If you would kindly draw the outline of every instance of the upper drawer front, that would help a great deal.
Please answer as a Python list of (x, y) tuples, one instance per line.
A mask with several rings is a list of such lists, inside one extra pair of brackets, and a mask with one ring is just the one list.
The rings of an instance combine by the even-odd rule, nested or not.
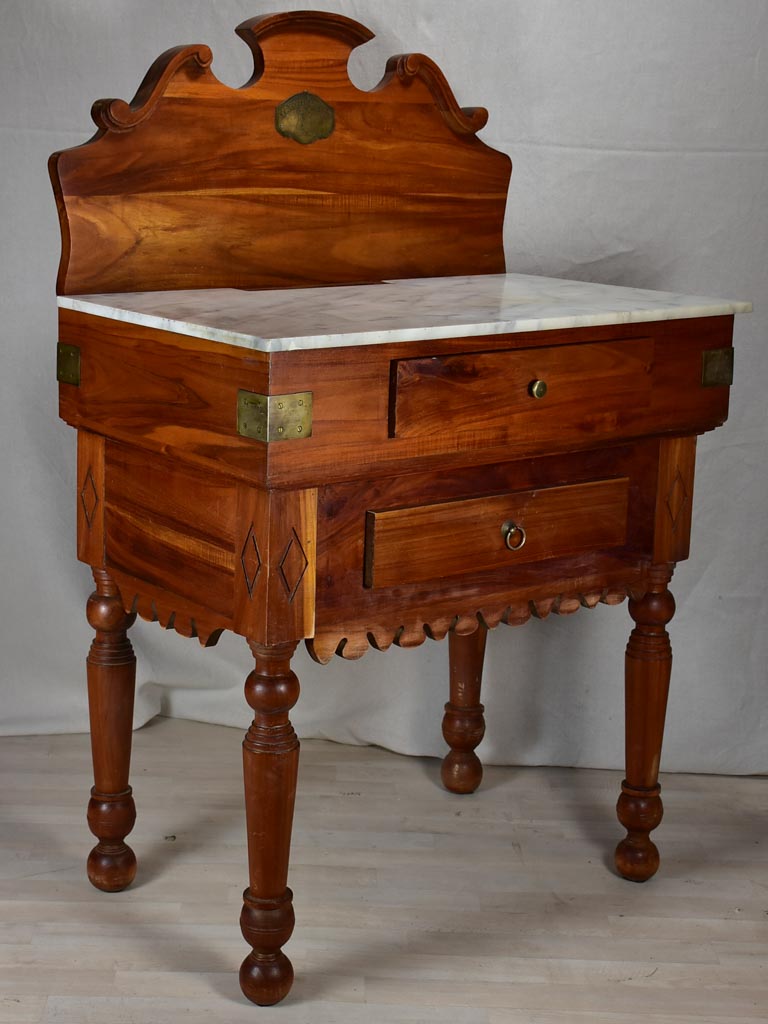
[[(629, 480), (625, 477), (430, 504), (367, 513), (365, 568), (365, 585), (370, 588), (399, 586), (452, 577), (473, 575), (502, 567), (567, 556), (622, 545), (626, 542)], [(507, 543), (505, 534), (515, 528)]]
[[(533, 437), (538, 443), (561, 439), (565, 433), (572, 433), (574, 444), (583, 443), (583, 434), (594, 440), (621, 433), (622, 426), (650, 408), (654, 346), (651, 338), (631, 340), (399, 360), (394, 366), (390, 424), (390, 435), (400, 438), (429, 438), (449, 430), (454, 435), (507, 433), (518, 441)], [(547, 388), (543, 397), (537, 397), (542, 381)]]

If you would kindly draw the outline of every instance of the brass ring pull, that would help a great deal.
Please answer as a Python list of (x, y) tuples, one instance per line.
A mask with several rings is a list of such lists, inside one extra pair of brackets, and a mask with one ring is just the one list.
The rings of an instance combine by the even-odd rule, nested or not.
[(525, 529), (520, 525), (510, 520), (502, 524), (501, 529), (506, 547), (511, 551), (518, 551), (525, 545), (527, 538)]

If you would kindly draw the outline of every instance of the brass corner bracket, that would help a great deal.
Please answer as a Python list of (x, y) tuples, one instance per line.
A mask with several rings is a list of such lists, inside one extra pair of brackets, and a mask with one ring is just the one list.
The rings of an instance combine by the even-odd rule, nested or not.
[(70, 344), (58, 343), (57, 348), (57, 382), (79, 386), (81, 381), (81, 353), (79, 347)]
[(238, 394), (237, 411), (237, 429), (239, 435), (267, 443), (275, 441), (296, 440), (308, 438), (312, 433), (312, 392), (305, 392), (283, 395), (266, 395), (240, 390)]
[(706, 350), (702, 351), (702, 377), (701, 382), (703, 387), (728, 386), (733, 384), (734, 362), (734, 351), (732, 347), (718, 349)]

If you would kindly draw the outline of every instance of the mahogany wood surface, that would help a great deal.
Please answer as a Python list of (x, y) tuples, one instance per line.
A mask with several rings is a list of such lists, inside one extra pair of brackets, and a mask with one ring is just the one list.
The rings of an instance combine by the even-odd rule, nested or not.
[[(652, 553), (659, 443), (651, 442), (579, 453), (426, 473), (404, 473), (398, 477), (329, 485), (319, 489), (316, 613), (315, 634), (309, 645), (315, 659), (326, 662), (339, 649), (345, 658), (361, 657), (370, 647), (416, 646), (429, 637), (442, 638), (458, 620), (495, 626), (501, 621), (518, 622), (556, 610), (577, 611), (586, 595), (622, 593), (642, 575), (642, 564)], [(497, 566), (473, 572), (476, 548), (454, 537), (465, 558), (465, 575), (378, 587), (365, 587), (366, 519), (370, 510), (400, 509), (477, 497), (478, 493), (514, 493), (623, 478), (629, 479), (625, 545), (617, 549), (597, 547), (569, 557), (551, 557), (549, 551), (527, 558), (528, 545), (516, 554), (501, 548), (501, 520), (496, 519), (487, 527), (491, 544), (500, 546)], [(430, 544), (429, 532), (415, 536), (413, 543)], [(529, 533), (535, 538), (537, 527), (535, 520)]]
[(627, 646), (625, 663), (626, 773), (617, 807), (618, 819), (628, 830), (626, 838), (619, 843), (615, 854), (617, 870), (625, 877), (634, 881), (645, 881), (658, 870), (660, 853), (648, 834), (660, 824), (663, 812), (658, 777), (672, 660), (671, 646), (666, 626), (674, 615), (675, 602), (667, 587), (674, 567), (670, 565), (657, 565), (649, 568), (647, 589), (642, 598), (630, 600), (629, 611), (636, 624)]
[(177, 467), (173, 473), (168, 473), (168, 460), (147, 457), (140, 451), (110, 442), (108, 448), (105, 517), (105, 559), (108, 566), (148, 581), (165, 590), (193, 600), (197, 594), (204, 594), (206, 606), (219, 615), (231, 617), (235, 564), (233, 528), (235, 520), (236, 489), (217, 486), (217, 481), (194, 467)]
[(664, 438), (660, 443), (659, 464), (659, 477), (657, 487), (653, 563), (677, 562), (688, 558), (692, 517), (696, 443), (696, 436)]
[(136, 659), (126, 632), (136, 617), (124, 611), (119, 591), (107, 572), (102, 569), (94, 569), (96, 588), (88, 601), (87, 612), (88, 620), (96, 633), (87, 658), (87, 671), (94, 781), (87, 813), (89, 827), (98, 840), (87, 860), (87, 874), (93, 885), (105, 891), (119, 891), (133, 882), (137, 867), (136, 856), (124, 840), (134, 825), (136, 814), (129, 777), (135, 682)]
[(445, 706), (442, 727), (444, 739), (450, 748), (441, 765), (441, 779), (447, 789), (458, 794), (474, 793), (482, 781), (482, 765), (475, 751), (485, 733), (484, 708), (480, 701), (483, 665), (488, 629), (483, 624), (472, 633), (462, 634), (454, 630), (449, 633), (449, 669), (450, 699)]
[[(367, 511), (365, 586), (377, 588), (440, 580), (477, 574), (503, 566), (512, 568), (522, 563), (569, 556), (622, 545), (626, 541), (628, 478), (618, 479), (427, 504), (384, 511)], [(506, 533), (520, 534), (512, 540), (520, 547), (508, 548)]]
[[(640, 337), (631, 342), (581, 344), (564, 350), (554, 346), (530, 350), (516, 348), (499, 352), (399, 360), (396, 365), (391, 430), (394, 437), (422, 437), (445, 432), (448, 423), (454, 432), (477, 430), (481, 420), (486, 429), (524, 429), (547, 440), (578, 428), (584, 421), (584, 395), (589, 394), (589, 417), (604, 430), (614, 428), (623, 419), (634, 420), (650, 407), (652, 395), (653, 339)], [(531, 393), (531, 384), (538, 379), (545, 382), (548, 389), (544, 397), (537, 400)]]
[[(617, 813), (628, 834), (616, 851), (617, 869), (626, 877), (643, 882), (658, 868), (658, 851), (649, 836), (661, 819), (658, 774), (671, 661), (667, 626), (675, 607), (667, 586), (676, 562), (689, 556), (696, 436), (725, 422), (729, 387), (702, 387), (702, 353), (731, 346), (733, 316), (401, 343), (265, 353), (61, 309), (59, 338), (80, 350), (80, 384), (60, 383), (60, 415), (78, 431), (77, 505), (78, 557), (93, 567), (96, 586), (87, 613), (96, 634), (87, 662), (94, 773), (88, 823), (98, 839), (87, 872), (97, 888), (120, 890), (133, 879), (137, 861), (125, 841), (136, 817), (129, 781), (135, 659), (126, 633), (136, 614), (211, 646), (226, 628), (246, 637), (257, 662), (244, 687), (254, 718), (243, 745), (249, 872), (240, 926), (251, 949), (240, 970), (242, 992), (255, 1003), (274, 1004), (289, 992), (294, 970), (282, 950), (295, 926), (288, 867), (299, 745), (288, 716), (300, 693), (289, 662), (300, 639), (320, 662), (449, 636), (450, 694), (445, 708), (443, 782), (454, 793), (472, 793), (483, 778), (476, 750), (484, 731), (481, 679), (488, 628), (629, 600), (634, 626), (626, 652), (626, 773)], [(476, 138), (486, 112), (459, 107), (439, 69), (422, 54), (391, 58), (380, 86), (366, 93), (352, 86), (345, 70), (351, 49), (371, 37), (366, 28), (336, 14), (303, 12), (252, 19), (237, 30), (254, 53), (254, 78), (238, 91), (214, 78), (206, 46), (169, 50), (152, 66), (132, 103), (101, 101), (93, 108), (98, 131), (90, 143), (52, 156), (50, 166), (62, 230), (60, 294), (225, 287), (257, 288), (503, 271), (502, 224), (511, 162)], [(238, 391), (274, 396), (312, 391), (312, 436), (264, 443), (237, 432)], [(508, 551), (501, 526), (509, 519), (525, 529), (526, 546)], [(548, 383), (545, 397), (535, 398), (529, 385), (538, 378)]]
[(296, 642), (266, 646), (251, 641), (256, 664), (245, 685), (246, 700), (254, 712), (254, 718), (243, 742), (243, 757), (249, 868), (249, 885), (243, 895), (244, 903), (240, 920), (243, 936), (253, 949), (240, 968), (240, 982), (244, 994), (255, 1003), (270, 1006), (287, 995), (293, 980), (293, 967), (281, 948), (292, 935), (294, 920), (291, 891), (287, 886), (288, 866), (298, 767), (299, 742), (288, 717), (299, 696), (299, 682), (289, 666)]
[[(494, 384), (487, 403), (480, 399), (467, 371), (468, 397), (448, 406), (447, 414), (459, 410), (460, 428), (452, 432), (433, 404), (432, 429), (421, 428), (415, 437), (391, 437), (388, 424), (397, 404), (397, 388), (392, 386), (393, 367), (415, 351), (411, 343), (266, 354), (192, 338), (186, 353), (185, 336), (61, 309), (60, 340), (80, 347), (82, 367), (81, 386), (60, 385), (60, 415), (71, 425), (197, 462), (210, 470), (275, 487), (313, 487), (326, 482), (370, 477), (372, 470), (383, 473), (495, 462), (616, 443), (622, 439), (660, 434), (695, 434), (721, 425), (728, 414), (728, 387), (701, 388), (702, 351), (731, 346), (733, 316), (425, 342), (418, 345), (419, 364), (459, 353), (461, 366), (488, 365), (486, 353), (494, 349), (501, 357), (500, 368), (512, 360), (526, 359), (529, 371), (518, 376), (519, 405), (504, 413), (503, 390)], [(295, 444), (262, 445), (237, 434), (235, 409), (239, 389), (267, 394), (313, 392), (313, 436)], [(622, 388), (602, 394), (600, 378), (594, 384), (579, 353), (597, 340), (608, 343), (606, 361), (637, 366), (640, 379), (636, 391), (647, 396), (643, 405), (628, 405)], [(528, 397), (527, 382), (535, 377), (542, 346), (547, 364), (553, 367), (564, 388), (554, 387), (540, 402)], [(653, 361), (646, 362), (649, 332), (653, 338)], [(420, 382), (428, 400), (432, 385)], [(572, 385), (571, 374), (584, 391)]]
[(236, 583), (234, 630), (255, 641), (266, 644), (302, 639), (313, 635), (315, 620), (316, 534), (316, 490), (270, 491), (238, 485), (237, 551), (239, 555)]
[(80, 560), (92, 566), (102, 566), (104, 559), (105, 459), (105, 437), (82, 430), (78, 432), (77, 461), (77, 553)]
[[(241, 90), (222, 85), (211, 71), (212, 51), (201, 45), (170, 49), (154, 63), (130, 104), (103, 99), (92, 110), (99, 131), (86, 145), (52, 155), (49, 167), (59, 208), (63, 242), (58, 291), (64, 294), (211, 287), (248, 288), (382, 280), (387, 278), (492, 273), (504, 269), (502, 227), (511, 165), (508, 157), (489, 148), (474, 135), (488, 117), (484, 110), (461, 110), (436, 64), (419, 54), (391, 58), (381, 82), (368, 93), (350, 83), (346, 66), (352, 49), (373, 36), (364, 26), (338, 15), (297, 12), (252, 19), (237, 31), (254, 53), (254, 75)], [(307, 91), (334, 109), (333, 133), (306, 145), (280, 134), (276, 127), (276, 105)]]

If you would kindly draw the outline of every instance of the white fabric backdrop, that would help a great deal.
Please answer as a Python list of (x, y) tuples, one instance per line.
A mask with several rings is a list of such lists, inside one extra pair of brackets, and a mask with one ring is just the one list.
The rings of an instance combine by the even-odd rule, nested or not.
[[(754, 300), (756, 313), (736, 320), (737, 361), (730, 422), (700, 440), (691, 561), (680, 565), (673, 584), (679, 607), (672, 628), (675, 656), (664, 769), (739, 773), (768, 771), (766, 587), (766, 300), (768, 265), (768, 6), (764, 0), (406, 0), (314, 0), (315, 6), (358, 18), (378, 35), (352, 58), (353, 79), (366, 87), (376, 82), (390, 53), (421, 50), (439, 62), (462, 105), (487, 105), (492, 115), (481, 137), (514, 158), (506, 231), (509, 270)], [(83, 142), (90, 134), (89, 104), (103, 95), (130, 99), (150, 62), (167, 47), (187, 41), (211, 44), (216, 74), (227, 83), (240, 86), (250, 74), (249, 53), (231, 30), (246, 17), (301, 5), (268, 0), (3, 0), (0, 10), (0, 181), (2, 213), (0, 308), (4, 357), (0, 374), (2, 457), (2, 709), (2, 733), (81, 731), (87, 727), (83, 659), (91, 636), (82, 613), (91, 577), (75, 558), (75, 434), (57, 420), (54, 356), (56, 333), (54, 286), (60, 239), (45, 163), (50, 151)], [(621, 766), (623, 741), (622, 662), (629, 621), (625, 609), (600, 609), (495, 632), (490, 638), (484, 693), (489, 728), (480, 753), (486, 762)], [(360, 662), (315, 666), (301, 649), (295, 663), (304, 690), (293, 720), (302, 735), (381, 745), (406, 753), (443, 754), (440, 721), (447, 688), (447, 645), (428, 642), (416, 651), (372, 652)], [(152, 624), (138, 623), (132, 634), (139, 661), (136, 725), (158, 713), (245, 726), (249, 718), (241, 692), (251, 659), (241, 638), (227, 636), (210, 652)]]

